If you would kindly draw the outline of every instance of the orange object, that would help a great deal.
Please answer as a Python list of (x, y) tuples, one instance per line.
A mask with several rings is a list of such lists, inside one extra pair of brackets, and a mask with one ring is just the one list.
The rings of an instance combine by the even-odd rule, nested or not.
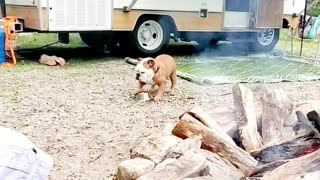
[(12, 63), (6, 62), (1, 66), (6, 67), (11, 67), (16, 65), (16, 58), (12, 41), (13, 40), (17, 39), (17, 34), (16, 34), (14, 29), (11, 29), (16, 25), (14, 24), (18, 23), (18, 19), (16, 17), (10, 16), (8, 16), (3, 18), (3, 22), (5, 35), (5, 46), (6, 54), (7, 56), (12, 58)]

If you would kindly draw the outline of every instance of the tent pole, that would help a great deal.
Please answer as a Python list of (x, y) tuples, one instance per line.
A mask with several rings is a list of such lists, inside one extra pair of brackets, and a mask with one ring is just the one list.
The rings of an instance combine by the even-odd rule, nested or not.
[(307, 10), (307, 0), (305, 0), (305, 4), (304, 13), (303, 19), (302, 34), (301, 42), (300, 53), (300, 57), (301, 59), (303, 46), (304, 36), (305, 24), (306, 20)]

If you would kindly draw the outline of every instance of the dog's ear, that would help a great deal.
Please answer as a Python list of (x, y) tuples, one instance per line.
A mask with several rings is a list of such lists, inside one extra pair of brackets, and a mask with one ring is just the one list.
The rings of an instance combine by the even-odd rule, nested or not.
[(151, 68), (156, 72), (158, 68), (156, 65), (154, 60), (152, 59), (150, 60), (147, 61), (147, 62), (150, 68)]

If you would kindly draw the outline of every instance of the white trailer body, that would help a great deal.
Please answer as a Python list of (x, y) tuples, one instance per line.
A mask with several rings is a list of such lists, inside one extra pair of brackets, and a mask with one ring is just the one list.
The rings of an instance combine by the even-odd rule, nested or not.
[(298, 27), (297, 26), (299, 22), (299, 17), (302, 15), (304, 15), (305, 4), (305, 0), (286, 0), (284, 1), (283, 18), (283, 28), (288, 28), (289, 26), (296, 27)]
[[(274, 46), (274, 42), (278, 37), (278, 29), (282, 27), (282, 18), (283, 14), (284, 0), (6, 0), (7, 11), (8, 15), (16, 16), (23, 21), (24, 29), (42, 32), (79, 32), (86, 43), (89, 44), (88, 40), (93, 38), (83, 38), (85, 36), (93, 36), (94, 32), (99, 32), (100, 36), (95, 39), (105, 38), (100, 31), (107, 32), (112, 32), (113, 36), (126, 32), (130, 34), (135, 34), (133, 38), (128, 38), (137, 40), (136, 46), (141, 46), (138, 51), (142, 51), (146, 54), (152, 54), (156, 52), (160, 52), (168, 42), (162, 38), (170, 38), (167, 33), (174, 34), (177, 38), (189, 40), (220, 39), (235, 37), (252, 40), (252, 37), (239, 36), (235, 33), (257, 33), (268, 34), (269, 31), (274, 34), (261, 40), (260, 46)], [(138, 34), (145, 36), (139, 39)], [(253, 41), (257, 41), (258, 37), (254, 37)], [(151, 41), (142, 43), (148, 39)], [(150, 34), (142, 33), (142, 31), (147, 32)]]
[(292, 15), (296, 14), (297, 15), (304, 14), (305, 2), (305, 0), (285, 0), (284, 3), (284, 9), (283, 14), (286, 15)]

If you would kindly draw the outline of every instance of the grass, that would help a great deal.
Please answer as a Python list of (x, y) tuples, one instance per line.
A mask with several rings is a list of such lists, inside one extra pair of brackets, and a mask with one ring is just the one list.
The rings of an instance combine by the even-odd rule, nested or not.
[[(19, 36), (18, 41), (18, 46), (17, 50), (22, 49), (29, 49), (36, 48), (52, 43), (57, 42), (58, 38), (58, 34), (52, 33), (33, 33), (33, 35), (31, 35)], [(51, 46), (53, 47), (61, 47), (76, 48), (83, 47), (84, 45), (81, 40), (78, 34), (72, 33), (70, 35), (70, 41), (68, 45), (63, 45), (61, 44)]]
[[(281, 31), (279, 40), (276, 46), (276, 50), (277, 50), (282, 53), (284, 52), (285, 47), (286, 45), (286, 52), (289, 56), (291, 53), (291, 39), (292, 41), (292, 54), (295, 56), (299, 56), (300, 54), (301, 40), (300, 38), (296, 38), (294, 39), (288, 38), (288, 30), (286, 29), (282, 29)], [(307, 58), (315, 58), (318, 44), (317, 42), (309, 39), (305, 39), (303, 42), (303, 47), (301, 56)]]
[(106, 55), (93, 49), (86, 46), (82, 41), (79, 35), (75, 33), (70, 33), (70, 40), (69, 44), (57, 43), (47, 47), (41, 48), (41, 47), (57, 42), (58, 38), (58, 35), (53, 33), (34, 33), (33, 35), (29, 35), (19, 36), (17, 44), (16, 52), (20, 55), (20, 59), (24, 59), (23, 65), (31, 65), (38, 64), (37, 62), (42, 54), (53, 55), (59, 56), (64, 58), (68, 63), (68, 67), (79, 67), (93, 65), (111, 59), (106, 57)]

